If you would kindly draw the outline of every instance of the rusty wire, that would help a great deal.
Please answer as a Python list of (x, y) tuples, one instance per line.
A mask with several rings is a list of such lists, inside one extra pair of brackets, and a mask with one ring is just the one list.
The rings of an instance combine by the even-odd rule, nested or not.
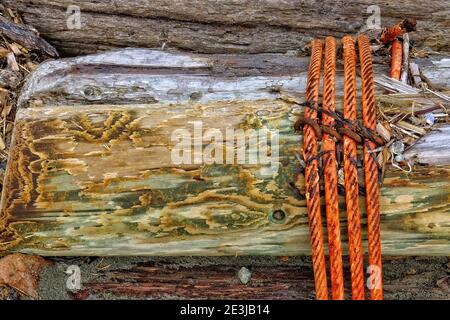
[[(368, 226), (368, 245), (370, 269), (375, 273), (371, 275), (372, 283), (370, 290), (371, 300), (383, 300), (382, 285), (382, 266), (381, 253), (380, 230), (380, 206), (379, 201), (380, 197), (378, 179), (378, 165), (372, 151), (376, 148), (376, 144), (367, 139), (364, 142), (364, 168), (366, 195), (366, 206)], [(372, 130), (376, 129), (376, 109), (374, 93), (373, 73), (371, 52), (369, 38), (365, 35), (359, 35), (358, 40), (361, 72), (362, 90), (362, 108), (363, 122), (364, 126)]]
[[(305, 125), (303, 129), (304, 133), (303, 138), (303, 148), (304, 158), (307, 162), (305, 168), (306, 199), (308, 211), (308, 218), (310, 230), (312, 257), (316, 295), (316, 299), (323, 300), (328, 299), (328, 291), (326, 269), (326, 263), (324, 250), (320, 201), (319, 175), (318, 171), (317, 152), (317, 137), (313, 128), (309, 125)], [(322, 42), (314, 39), (311, 43), (311, 55), (305, 96), (306, 100), (314, 104), (315, 108), (305, 108), (304, 118), (315, 120), (317, 117), (317, 113), (319, 94), (320, 72), (322, 55)]]
[(336, 121), (335, 125), (331, 126), (323, 124), (319, 119), (309, 119), (299, 116), (294, 124), (294, 129), (299, 132), (303, 126), (307, 124), (312, 127), (315, 132), (318, 139), (322, 139), (323, 133), (327, 133), (335, 138), (339, 141), (343, 141), (343, 136), (348, 135), (358, 143), (362, 143), (366, 138), (379, 146), (385, 145), (387, 141), (384, 140), (375, 130), (371, 130), (365, 127), (359, 120), (351, 121), (346, 120), (338, 111), (330, 112), (332, 111), (322, 110), (320, 102), (318, 107), (314, 107), (314, 103), (307, 101), (299, 105), (316, 110), (319, 114), (324, 113), (330, 116)]
[[(351, 284), (352, 300), (364, 300), (364, 280), (363, 257), (363, 251), (361, 237), (361, 225), (360, 221), (358, 173), (356, 165), (357, 153), (357, 148), (355, 140), (349, 135), (344, 135), (343, 141), (344, 159), (344, 173), (346, 196), (346, 203), (348, 227), (348, 237), (350, 262)], [(353, 38), (349, 36), (345, 36), (342, 40), (343, 49), (344, 71), (344, 95), (343, 99), (344, 115), (344, 119), (349, 122), (354, 122), (357, 120), (356, 99), (356, 60), (355, 47)]]
[[(332, 134), (324, 133), (322, 139), (322, 150), (323, 154), (322, 159), (323, 163), (324, 185), (324, 189), (326, 209), (326, 216), (328, 235), (328, 247), (330, 263), (331, 289), (333, 300), (344, 300), (344, 287), (340, 230), (338, 200), (338, 186), (336, 156), (336, 146)], [(322, 103), (324, 111), (335, 112), (335, 80), (336, 58), (336, 46), (334, 37), (325, 37), (325, 53)], [(335, 119), (325, 112), (322, 112), (322, 122), (324, 126), (334, 127)]]

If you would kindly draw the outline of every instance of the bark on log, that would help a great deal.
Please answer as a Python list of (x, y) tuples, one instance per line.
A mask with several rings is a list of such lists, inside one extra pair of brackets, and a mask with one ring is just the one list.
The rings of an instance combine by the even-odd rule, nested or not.
[[(276, 55), (248, 56), (201, 56), (177, 55), (164, 52), (127, 50), (121, 53), (106, 54), (44, 64), (29, 80), (22, 95), (23, 108), (18, 111), (12, 151), (3, 196), (3, 221), (9, 222), (1, 237), (10, 250), (49, 255), (293, 255), (309, 253), (309, 241), (305, 203), (288, 185), (299, 171), (299, 162), (295, 155), (301, 145), (301, 136), (293, 132), (292, 125), (297, 113), (304, 113), (297, 103), (302, 101), (304, 77), (298, 69), (304, 59)], [(382, 192), (382, 234), (384, 254), (399, 255), (447, 255), (450, 242), (448, 218), (449, 167), (417, 167), (410, 176), (391, 169), (387, 173)], [(214, 128), (224, 132), (227, 127), (245, 129), (266, 127), (280, 132), (280, 170), (272, 177), (261, 176), (261, 165), (174, 165), (171, 158), (172, 145), (171, 134), (175, 129), (188, 128), (188, 121), (203, 121), (203, 129)], [(140, 102), (153, 96), (151, 104), (108, 104), (119, 101)], [(279, 219), (273, 213), (281, 209), (286, 217)], [(78, 105), (58, 105), (66, 101), (78, 101)], [(93, 101), (104, 105), (85, 105)], [(293, 68), (289, 61), (297, 61)]]
[[(245, 53), (286, 52), (290, 50), (304, 51), (306, 46), (313, 37), (323, 37), (327, 35), (341, 36), (355, 33), (366, 28), (366, 21), (373, 13), (373, 5), (379, 6), (382, 26), (389, 26), (408, 17), (418, 18), (417, 32), (411, 34), (412, 43), (419, 49), (450, 52), (450, 41), (446, 35), (450, 16), (447, 2), (439, 0), (431, 0), (426, 3), (409, 0), (396, 1), (366, 0), (348, 2), (331, 0), (319, 1), (288, 0), (282, 1), (265, 0), (233, 1), (200, 0), (195, 2), (182, 0), (172, 1), (163, 0), (130, 2), (123, 0), (116, 1), (30, 0), (4, 0), (5, 5), (19, 10), (23, 15), (26, 22), (32, 24), (63, 54), (73, 55), (126, 46), (159, 48), (163, 47), (207, 53)], [(81, 13), (81, 29), (69, 28), (67, 23), (68, 17), (67, 8), (74, 5), (79, 6)]]

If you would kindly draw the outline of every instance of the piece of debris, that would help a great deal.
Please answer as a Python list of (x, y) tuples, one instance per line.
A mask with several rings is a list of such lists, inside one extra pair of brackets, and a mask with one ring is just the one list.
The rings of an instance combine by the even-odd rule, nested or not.
[(20, 298), (20, 293), (18, 293), (18, 291), (8, 286), (0, 286), (0, 300), (19, 300)]
[(17, 71), (16, 72), (20, 70), (19, 67), (18, 62), (17, 64), (16, 58), (13, 52), (9, 52), (7, 56), (7, 60), (8, 68), (13, 71)]
[(387, 28), (383, 31), (381, 35), (380, 40), (384, 45), (393, 41), (403, 34), (408, 32), (415, 31), (417, 22), (415, 18), (408, 18), (410, 19), (406, 19), (399, 23), (393, 26)]
[(382, 76), (376, 76), (375, 79), (375, 84), (382, 88), (383, 89), (393, 93), (415, 94), (420, 92), (420, 90), (416, 88), (412, 87), (397, 80), (392, 78), (385, 75), (380, 75)]
[[(406, 19), (401, 22), (391, 27), (386, 28), (381, 34), (380, 39), (381, 42), (386, 45), (391, 43), (391, 60), (390, 77), (397, 80), (401, 80), (401, 82), (406, 84), (408, 83), (409, 59), (409, 53), (410, 45), (408, 32), (416, 30), (416, 19)], [(403, 39), (401, 42), (398, 38), (403, 35)]]
[(249, 283), (252, 274), (250, 270), (245, 267), (242, 267), (238, 272), (238, 277), (240, 281), (242, 284), (246, 284)]
[(424, 116), (426, 120), (426, 123), (431, 126), (435, 124), (436, 119), (432, 112), (431, 114), (430, 111), (428, 114), (427, 112)]
[(403, 37), (403, 44), (402, 42), (403, 50), (403, 54), (402, 52), (403, 60), (401, 69), (401, 73), (400, 80), (403, 83), (408, 84), (409, 61), (410, 46), (409, 37), (408, 33), (405, 33)]
[(450, 292), (450, 276), (445, 276), (437, 281), (436, 284), (438, 287), (448, 292)]
[(18, 71), (16, 71), (9, 69), (1, 69), (0, 72), (0, 87), (6, 88), (9, 89), (14, 89), (19, 86), (19, 85), (23, 78), (22, 74)]
[(403, 155), (405, 148), (404, 143), (400, 141), (396, 141), (391, 144), (390, 149), (393, 156), (393, 161), (398, 162), (402, 162), (404, 161), (404, 157)]
[(34, 298), (38, 298), (38, 287), (39, 275), (42, 268), (46, 266), (50, 266), (52, 263), (38, 256), (27, 255), (19, 253), (15, 253), (6, 256), (0, 259), (0, 285), (6, 285), (11, 287), (23, 294)]
[(6, 147), (2, 136), (1, 135), (0, 133), (0, 150), (4, 150)]
[(409, 68), (414, 86), (420, 88), (422, 84), (422, 82), (418, 65), (416, 63), (412, 62), (409, 63)]
[(378, 134), (382, 137), (384, 141), (390, 141), (391, 139), (391, 130), (389, 124), (384, 121), (385, 122), (378, 122), (377, 125), (376, 130)]
[(59, 57), (57, 50), (46, 41), (40, 37), (38, 33), (34, 30), (26, 26), (26, 25), (13, 22), (2, 16), (0, 16), (0, 32), (5, 36), (11, 40), (18, 43), (29, 50), (39, 50), (47, 54), (52, 57)]
[(76, 292), (70, 292), (69, 294), (72, 298), (74, 300), (85, 300), (89, 298), (90, 293), (88, 289), (83, 289), (85, 290), (80, 290)]

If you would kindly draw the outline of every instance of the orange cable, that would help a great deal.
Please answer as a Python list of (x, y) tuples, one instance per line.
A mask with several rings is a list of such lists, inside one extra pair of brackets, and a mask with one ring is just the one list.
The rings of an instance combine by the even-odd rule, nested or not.
[[(338, 200), (338, 186), (336, 156), (336, 148), (333, 136), (324, 132), (322, 139), (323, 164), (327, 227), (328, 233), (328, 244), (330, 264), (331, 284), (332, 296), (333, 300), (344, 300), (344, 287), (340, 230)], [(335, 112), (335, 80), (336, 58), (336, 46), (334, 37), (325, 37), (325, 56), (324, 69), (323, 92), (323, 111)], [(333, 117), (327, 112), (322, 112), (322, 125), (334, 127), (335, 121)]]
[[(364, 282), (363, 253), (361, 237), (360, 208), (359, 210), (359, 193), (358, 174), (356, 165), (357, 155), (357, 148), (355, 140), (345, 134), (343, 140), (344, 164), (344, 172), (346, 196), (346, 203), (348, 226), (348, 234), (350, 265), (351, 280), (352, 300), (364, 300)], [(344, 95), (343, 99), (344, 119), (351, 123), (355, 123), (357, 119), (356, 100), (356, 57), (354, 39), (350, 36), (345, 36), (342, 40), (343, 49), (344, 71)]]
[[(371, 300), (383, 300), (382, 285), (382, 265), (381, 252), (380, 229), (380, 206), (379, 202), (380, 196), (378, 180), (378, 165), (376, 161), (375, 154), (371, 153), (376, 147), (375, 143), (365, 138), (364, 143), (364, 168), (366, 196), (366, 206), (368, 225), (368, 236), (369, 266), (373, 273), (371, 276), (372, 281), (372, 285), (370, 289)], [(365, 35), (359, 35), (358, 40), (361, 72), (362, 88), (362, 103), (363, 123), (366, 128), (376, 131), (376, 110), (374, 92), (373, 72), (371, 52), (369, 38)]]
[[(309, 125), (305, 125), (303, 131), (303, 151), (306, 162), (305, 172), (306, 196), (308, 212), (308, 218), (310, 230), (312, 257), (316, 296), (317, 300), (328, 300), (328, 294), (325, 253), (324, 252), (320, 199), (318, 164), (316, 159), (317, 153), (317, 137), (313, 128)], [(319, 94), (320, 73), (322, 54), (322, 42), (314, 39), (311, 43), (311, 55), (305, 96), (306, 101), (314, 104), (314, 108), (305, 108), (304, 118), (317, 120), (317, 113)]]

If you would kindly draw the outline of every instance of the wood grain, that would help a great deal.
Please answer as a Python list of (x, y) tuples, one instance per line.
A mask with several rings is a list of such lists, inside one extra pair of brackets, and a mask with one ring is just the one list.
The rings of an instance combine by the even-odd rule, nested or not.
[[(298, 105), (280, 100), (260, 100), (255, 102), (218, 102), (206, 104), (97, 105), (26, 108), (18, 110), (13, 147), (3, 194), (3, 221), (8, 222), (3, 238), (3, 246), (15, 251), (48, 255), (293, 255), (309, 253), (306, 202), (297, 198), (289, 184), (301, 170), (295, 154), (302, 137), (292, 131), (293, 122), (299, 109)], [(409, 255), (446, 255), (450, 244), (448, 218), (449, 167), (422, 168), (418, 167), (409, 175), (389, 170), (382, 191), (382, 234), (384, 254)], [(203, 129), (216, 128), (224, 132), (226, 128), (250, 128), (265, 127), (280, 132), (279, 171), (273, 176), (261, 176), (261, 165), (173, 165), (171, 158), (171, 133), (178, 128), (189, 128), (188, 121), (203, 121)], [(285, 218), (279, 221), (272, 216), (276, 210), (283, 210)], [(343, 209), (342, 227), (346, 229)]]

